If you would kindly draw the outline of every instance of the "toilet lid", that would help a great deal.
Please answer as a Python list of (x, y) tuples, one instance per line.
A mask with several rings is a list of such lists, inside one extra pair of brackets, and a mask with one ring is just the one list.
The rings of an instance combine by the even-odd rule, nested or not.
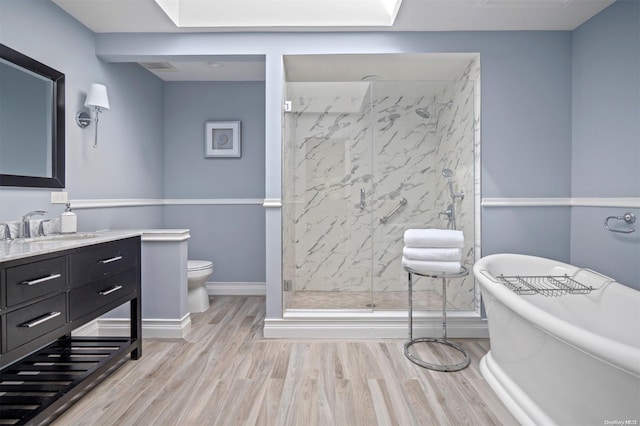
[(200, 260), (188, 260), (188, 271), (195, 271), (207, 269), (212, 268), (212, 262), (208, 261)]

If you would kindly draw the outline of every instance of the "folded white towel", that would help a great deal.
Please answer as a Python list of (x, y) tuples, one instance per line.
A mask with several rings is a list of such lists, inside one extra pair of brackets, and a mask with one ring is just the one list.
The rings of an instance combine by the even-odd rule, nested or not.
[(438, 229), (407, 229), (404, 234), (404, 245), (408, 247), (449, 248), (460, 248), (464, 247), (464, 237), (463, 232), (458, 230)]
[(460, 261), (462, 258), (462, 249), (458, 248), (425, 248), (403, 247), (403, 256), (410, 260), (435, 261)]
[(416, 272), (423, 273), (438, 273), (436, 272), (455, 273), (460, 272), (461, 268), (461, 262), (448, 262), (426, 261), (415, 260), (407, 259), (403, 257), (402, 262), (403, 267), (406, 267)]

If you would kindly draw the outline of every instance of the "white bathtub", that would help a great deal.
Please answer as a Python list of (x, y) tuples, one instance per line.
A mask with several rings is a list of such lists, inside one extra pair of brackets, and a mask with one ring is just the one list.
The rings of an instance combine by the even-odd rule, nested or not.
[[(632, 289), (594, 272), (544, 258), (511, 254), (496, 254), (481, 259), (474, 265), (474, 274), (479, 282), (488, 319), (491, 348), (481, 362), (482, 375), (520, 423), (542, 425), (640, 425), (640, 292)], [(567, 275), (594, 289), (588, 294), (568, 294), (557, 297), (546, 297), (542, 295), (519, 295), (493, 278), (500, 275)]]

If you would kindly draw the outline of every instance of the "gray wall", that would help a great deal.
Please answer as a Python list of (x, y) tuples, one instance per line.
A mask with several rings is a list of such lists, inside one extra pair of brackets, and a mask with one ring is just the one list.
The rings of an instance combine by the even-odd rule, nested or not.
[[(163, 192), (163, 174), (162, 81), (136, 64), (111, 64), (98, 59), (95, 54), (95, 35), (50, 1), (28, 0), (0, 0), (0, 42), (56, 69), (66, 75), (66, 186), (70, 199), (119, 198), (159, 198)], [(77, 210), (79, 230), (92, 230), (105, 228), (161, 227), (163, 218), (161, 207), (133, 207), (108, 210)], [(50, 204), (50, 190), (1, 187), (0, 192), (0, 220), (17, 220), (27, 211), (41, 209), (49, 211), (50, 218), (59, 215), (65, 206)], [(107, 85), (111, 108), (101, 115), (99, 133), (99, 148), (93, 149), (93, 125), (83, 131), (76, 125), (74, 117), (77, 111), (82, 110), (87, 91), (91, 83), (101, 83)]]
[[(165, 84), (164, 113), (165, 162), (164, 173), (165, 197), (169, 199), (189, 199), (205, 203), (209, 200), (214, 203), (219, 199), (263, 199), (265, 187), (265, 82), (174, 82)], [(260, 205), (169, 205), (165, 210), (164, 226), (168, 228), (188, 228), (192, 231), (189, 243), (189, 258), (211, 260), (214, 264), (214, 274), (208, 281), (225, 282), (265, 282), (265, 231), (264, 208)], [(204, 158), (204, 126), (206, 121), (241, 120), (241, 158)]]
[[(0, 41), (67, 74), (67, 179), (70, 198), (218, 198), (279, 197), (279, 149), (280, 133), (278, 118), (282, 78), (282, 54), (337, 53), (481, 52), (482, 75), (482, 197), (638, 196), (638, 46), (638, 2), (621, 0), (574, 32), (327, 33), (318, 34), (258, 33), (236, 34), (93, 34), (49, 1), (29, 0), (0, 0)], [(621, 241), (610, 233), (600, 237), (595, 234), (608, 210), (593, 213), (587, 208), (535, 208), (483, 209), (482, 255), (505, 251), (527, 253), (590, 265), (606, 273), (613, 260), (606, 253)], [(174, 140), (166, 120), (173, 89), (137, 65), (129, 63), (145, 57), (204, 54), (266, 54), (267, 83), (262, 91), (264, 99), (250, 102), (259, 90), (236, 98), (238, 91), (250, 87), (224, 87), (232, 100), (227, 110), (219, 104), (197, 108), (199, 112), (211, 111), (192, 126), (184, 122), (174, 123), (193, 133), (187, 150)], [(165, 209), (158, 207), (105, 209), (78, 211), (80, 230), (107, 227), (195, 227), (191, 255), (211, 259), (220, 266), (255, 241), (255, 247), (263, 247), (265, 233), (274, 244), (264, 252), (248, 250), (246, 258), (267, 259), (268, 281), (277, 281), (279, 232), (270, 226), (258, 232), (258, 217), (277, 224), (276, 209), (261, 210), (259, 206), (242, 207), (248, 226), (239, 221), (223, 228), (208, 228), (205, 222), (239, 215), (239, 207), (216, 206), (211, 208), (172, 206)], [(246, 124), (262, 116), (266, 136), (244, 139), (242, 160), (204, 160), (201, 155), (202, 122), (207, 119), (239, 118)], [(100, 148), (92, 149), (92, 131), (77, 128), (73, 116), (82, 106), (87, 88), (93, 81), (108, 85), (112, 109), (100, 117)], [(59, 215), (61, 207), (49, 205), (49, 190), (2, 188), (0, 192), (0, 219), (17, 218), (26, 211), (43, 208)], [(247, 272), (236, 264), (213, 279), (223, 281), (256, 281), (265, 275), (260, 271)], [(615, 273), (637, 283), (639, 261), (615, 266)], [(193, 166), (193, 180), (179, 178), (179, 171), (170, 165), (175, 157), (178, 164)], [(235, 230), (235, 236), (243, 245), (211, 249)], [(259, 139), (266, 144), (266, 168), (253, 156)], [(617, 134), (603, 138), (593, 126), (600, 123)], [(200, 178), (226, 179), (225, 185), (214, 189)], [(259, 104), (264, 110), (244, 120), (242, 112)], [(272, 302), (280, 299), (279, 283), (267, 289)], [(224, 190), (235, 179), (239, 193), (228, 195)], [(176, 83), (176, 101), (186, 102), (186, 96)], [(277, 301), (269, 306), (269, 317), (278, 315)], [(613, 166), (615, 160), (600, 162), (603, 158), (620, 159), (621, 170)], [(639, 242), (630, 242), (628, 253), (634, 254)], [(592, 173), (600, 166), (604, 172), (597, 176)], [(594, 253), (596, 259), (587, 259), (586, 253)], [(257, 190), (268, 176), (262, 192)], [(233, 99), (248, 99), (238, 105)]]
[[(573, 31), (572, 113), (572, 197), (640, 197), (640, 2), (623, 0), (617, 2)], [(631, 210), (640, 220), (640, 208), (573, 207), (571, 219), (571, 263), (590, 267), (640, 290), (640, 221), (634, 224), (636, 232), (632, 234), (615, 234), (604, 229), (603, 222), (606, 217), (620, 215)]]

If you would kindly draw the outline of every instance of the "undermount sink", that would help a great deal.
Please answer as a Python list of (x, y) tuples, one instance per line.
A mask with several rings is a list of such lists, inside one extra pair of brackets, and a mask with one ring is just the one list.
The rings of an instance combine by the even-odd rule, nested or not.
[(57, 234), (38, 237), (24, 238), (20, 238), (12, 240), (13, 242), (18, 243), (52, 243), (64, 241), (84, 240), (85, 239), (95, 238), (99, 236), (99, 234), (93, 233), (74, 233), (70, 234)]

